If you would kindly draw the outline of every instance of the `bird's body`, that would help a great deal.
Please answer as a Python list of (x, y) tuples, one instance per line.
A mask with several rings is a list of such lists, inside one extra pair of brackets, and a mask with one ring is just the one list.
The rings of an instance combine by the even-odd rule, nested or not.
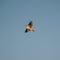
[(27, 26), (26, 24), (26, 28), (25, 32), (33, 31), (34, 33), (34, 30), (32, 28), (33, 24), (31, 20)]
[(28, 26), (30, 25), (27, 25), (26, 28), (27, 29), (31, 30), (32, 29)]

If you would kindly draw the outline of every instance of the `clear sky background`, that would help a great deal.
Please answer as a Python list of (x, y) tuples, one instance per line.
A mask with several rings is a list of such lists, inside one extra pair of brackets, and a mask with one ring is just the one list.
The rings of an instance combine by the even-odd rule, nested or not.
[[(0, 0), (0, 60), (60, 60), (60, 0)], [(32, 32), (24, 33), (25, 29), (25, 24), (27, 24), (32, 20), (34, 24), (33, 28), (35, 29), (35, 32)]]

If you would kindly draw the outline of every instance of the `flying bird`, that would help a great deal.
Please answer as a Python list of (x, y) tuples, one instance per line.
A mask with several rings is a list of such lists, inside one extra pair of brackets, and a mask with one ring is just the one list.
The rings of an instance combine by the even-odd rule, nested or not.
[(26, 28), (25, 32), (29, 32), (30, 31), (34, 32), (36, 30), (32, 29), (33, 23), (31, 20), (27, 26), (26, 24)]

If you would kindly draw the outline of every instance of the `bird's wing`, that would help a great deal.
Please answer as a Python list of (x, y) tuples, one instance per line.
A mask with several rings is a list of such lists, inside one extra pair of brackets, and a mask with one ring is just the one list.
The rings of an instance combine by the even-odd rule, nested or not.
[(25, 32), (29, 32), (31, 30), (27, 29), (26, 28)]
[(28, 25), (30, 26), (31, 29), (33, 25), (33, 22), (31, 20)]

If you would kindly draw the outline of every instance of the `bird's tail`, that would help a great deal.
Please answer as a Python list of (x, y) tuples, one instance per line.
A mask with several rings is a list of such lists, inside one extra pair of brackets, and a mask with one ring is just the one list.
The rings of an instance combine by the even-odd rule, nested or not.
[(32, 32), (35, 32), (34, 28), (33, 30), (32, 28)]

